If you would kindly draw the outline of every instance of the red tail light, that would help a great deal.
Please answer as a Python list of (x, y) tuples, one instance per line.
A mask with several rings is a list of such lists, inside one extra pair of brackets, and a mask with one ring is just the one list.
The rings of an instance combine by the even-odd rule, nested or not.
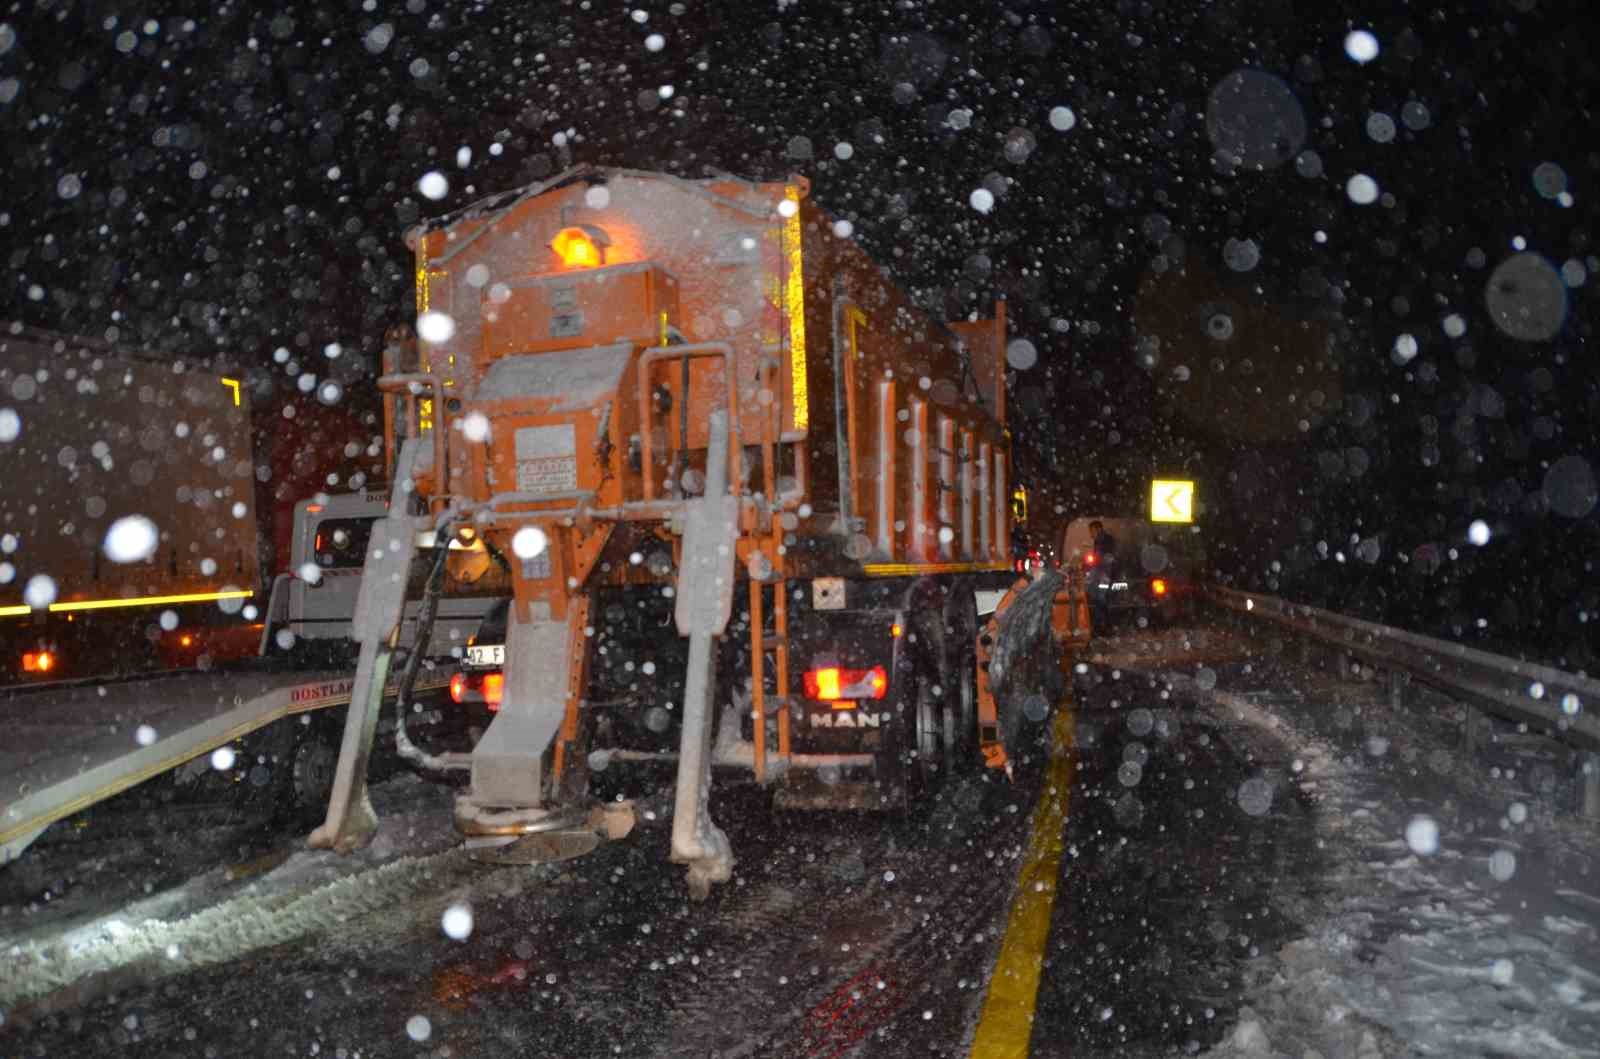
[(1093, 567), (1099, 564), (1099, 558), (1096, 552), (1088, 552), (1084, 557), (1084, 567)]
[(452, 676), (449, 685), (449, 693), (452, 701), (458, 704), (463, 703), (467, 689), (467, 678), (465, 674), (458, 672)]
[(56, 659), (52, 652), (45, 650), (34, 652), (26, 652), (23, 656), (23, 668), (25, 672), (38, 673), (47, 673), (55, 667)]
[(867, 669), (847, 669), (836, 667), (828, 667), (805, 671), (803, 680), (807, 698), (828, 702), (864, 699), (883, 699), (887, 690), (887, 673), (880, 665)]
[(490, 673), (483, 676), (482, 693), (490, 711), (498, 711), (503, 697), (504, 673)]
[(1154, 578), (1151, 582), (1151, 591), (1156, 596), (1164, 596), (1168, 590), (1168, 584), (1166, 580), (1161, 578)]

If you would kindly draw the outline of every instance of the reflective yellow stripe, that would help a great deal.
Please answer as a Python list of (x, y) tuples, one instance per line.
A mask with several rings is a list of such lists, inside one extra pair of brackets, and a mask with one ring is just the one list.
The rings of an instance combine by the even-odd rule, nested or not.
[(806, 352), (806, 334), (804, 312), (803, 246), (799, 204), (800, 192), (797, 186), (788, 186), (785, 191), (785, 199), (795, 206), (795, 212), (787, 218), (782, 231), (783, 248), (787, 266), (786, 286), (782, 296), (789, 327), (793, 428), (800, 431), (807, 431), (809, 423), (809, 403)]
[(1029, 1048), (1044, 949), (1049, 936), (1073, 772), (1069, 751), (1074, 739), (1074, 716), (1066, 702), (1056, 713), (1050, 758), (1043, 787), (1032, 817), (1030, 840), (1019, 875), (1015, 897), (970, 1054), (976, 1059), (1026, 1059)]
[(1011, 570), (1010, 564), (1002, 561), (985, 562), (931, 563), (922, 564), (908, 563), (882, 563), (864, 564), (862, 568), (865, 575), (871, 577), (906, 576), (1001, 571)]
[[(96, 610), (181, 603), (212, 602), (228, 599), (243, 599), (254, 595), (253, 591), (241, 589), (199, 593), (76, 601), (49, 604), (48, 610), (53, 613)], [(25, 605), (0, 607), (0, 617), (26, 615), (33, 609)]]

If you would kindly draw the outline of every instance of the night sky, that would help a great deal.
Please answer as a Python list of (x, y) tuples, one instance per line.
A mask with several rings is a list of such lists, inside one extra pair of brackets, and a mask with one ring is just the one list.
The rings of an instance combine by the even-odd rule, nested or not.
[[(1138, 3), (573, 3), (367, 3), (272, 5), (13, 4), (0, 19), (0, 129), (7, 160), (0, 202), (1, 318), (249, 369), (267, 413), (297, 393), (290, 369), (345, 383), (343, 403), (325, 414), (355, 421), (373, 407), (363, 389), (386, 329), (413, 315), (405, 226), (581, 162), (764, 178), (805, 173), (819, 198), (931, 310), (957, 317), (1007, 299), (1015, 330), (1041, 353), (1011, 386), (1019, 470), (1033, 490), (1037, 526), (1079, 514), (1138, 513), (1152, 473), (1199, 478), (1206, 536), (1219, 577), (1429, 631), (1592, 665), (1597, 615), (1595, 477), (1600, 396), (1591, 344), (1596, 283), (1596, 29), (1583, 0), (1482, 0), (1442, 4)], [(416, 184), (430, 170), (448, 177), (449, 194), (430, 202)]]

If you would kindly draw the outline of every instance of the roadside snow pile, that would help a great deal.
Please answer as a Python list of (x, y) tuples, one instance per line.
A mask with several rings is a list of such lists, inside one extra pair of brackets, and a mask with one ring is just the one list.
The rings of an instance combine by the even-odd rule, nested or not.
[(139, 964), (146, 979), (158, 970), (171, 975), (232, 959), (248, 952), (326, 930), (417, 893), (445, 886), (449, 868), (468, 864), (465, 851), (453, 849), (430, 857), (408, 857), (343, 877), (309, 891), (261, 895), (248, 892), (173, 922), (151, 919), (132, 925), (116, 916), (103, 918), (51, 942), (11, 946), (0, 964), (0, 1009), (15, 1008), (92, 976)]
[[(1351, 702), (1348, 682), (1332, 694), (1274, 695), (1269, 703), (1220, 690), (1208, 696), (1220, 720), (1268, 730), (1296, 749), (1300, 786), (1316, 800), (1319, 837), (1335, 866), (1325, 897), (1307, 910), (1308, 935), (1262, 959), (1235, 1032), (1208, 1053), (1215, 1059), (1266, 1056), (1516, 1055), (1530, 1059), (1600, 1055), (1600, 872), (1596, 872), (1593, 824), (1555, 812), (1519, 787), (1529, 770), (1487, 764), (1458, 748), (1451, 729), (1425, 707), (1393, 709), (1381, 701)], [(1296, 675), (1291, 683), (1310, 691), (1315, 675)]]
[(12, 1010), (99, 975), (137, 966), (140, 978), (151, 978), (227, 961), (248, 952), (340, 926), (347, 921), (410, 896), (446, 888), (458, 871), (469, 877), (475, 872), (452, 832), (447, 808), (448, 793), (407, 773), (371, 789), (381, 828), (370, 846), (351, 857), (299, 848), (270, 870), (245, 882), (234, 882), (234, 868), (218, 867), (178, 888), (99, 915), (89, 923), (0, 948), (0, 1010)]

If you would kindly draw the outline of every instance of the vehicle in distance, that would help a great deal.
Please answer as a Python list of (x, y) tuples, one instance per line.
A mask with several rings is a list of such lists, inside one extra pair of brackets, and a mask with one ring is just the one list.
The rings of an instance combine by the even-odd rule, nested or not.
[[(1063, 531), (1060, 554), (1064, 568), (1081, 575), (1096, 633), (1131, 621), (1139, 627), (1172, 624), (1191, 617), (1198, 594), (1198, 577), (1205, 560), (1203, 538), (1195, 527), (1188, 525), (1160, 525), (1141, 518), (1121, 518), (1106, 516), (1086, 516), (1073, 519)], [(1096, 550), (1091, 525), (1098, 520), (1114, 542), (1113, 550)]]

